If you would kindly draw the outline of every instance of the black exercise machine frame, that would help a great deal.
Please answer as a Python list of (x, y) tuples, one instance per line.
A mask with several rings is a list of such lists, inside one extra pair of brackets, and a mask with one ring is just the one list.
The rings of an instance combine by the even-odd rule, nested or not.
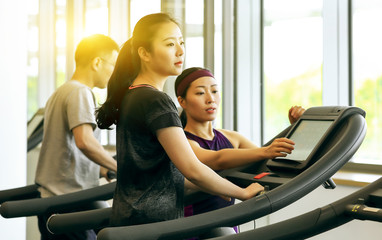
[(112, 182), (104, 185), (93, 188), (67, 194), (55, 196), (47, 198), (37, 198), (13, 201), (8, 201), (1, 204), (0, 209), (0, 214), (5, 218), (11, 218), (33, 216), (40, 215), (47, 212), (58, 212), (64, 210), (69, 210), (73, 208), (73, 206), (83, 206), (92, 202), (103, 200), (107, 200), (112, 199), (115, 188), (116, 182)]
[(375, 181), (355, 192), (345, 197), (325, 206), (286, 220), (263, 227), (234, 235), (212, 238), (218, 240), (236, 240), (259, 239), (286, 239), (305, 239), (320, 234), (345, 224), (355, 219), (362, 220), (369, 220), (382, 222), (382, 178), (380, 178)]

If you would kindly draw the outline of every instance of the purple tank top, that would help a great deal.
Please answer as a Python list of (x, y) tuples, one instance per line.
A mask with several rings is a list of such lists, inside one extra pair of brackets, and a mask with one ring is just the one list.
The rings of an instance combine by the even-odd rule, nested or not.
[(213, 130), (215, 137), (211, 140), (207, 140), (199, 137), (193, 134), (186, 131), (185, 132), (186, 136), (188, 139), (196, 141), (202, 148), (211, 150), (215, 150), (215, 151), (227, 148), (233, 148), (233, 147), (230, 141), (220, 132), (214, 129)]
[[(184, 212), (185, 217), (207, 212), (229, 206), (234, 204), (235, 199), (232, 198), (230, 202), (226, 201), (221, 198), (217, 196), (213, 196), (207, 199), (185, 207)], [(233, 148), (233, 146), (229, 140), (220, 132), (214, 129), (213, 130), (215, 137), (211, 140), (207, 140), (199, 137), (186, 131), (185, 130), (185, 134), (188, 139), (196, 141), (202, 148), (211, 150), (215, 150), (215, 151), (228, 148)], [(234, 227), (234, 228), (237, 233), (237, 227)], [(197, 237), (192, 239), (198, 239)]]

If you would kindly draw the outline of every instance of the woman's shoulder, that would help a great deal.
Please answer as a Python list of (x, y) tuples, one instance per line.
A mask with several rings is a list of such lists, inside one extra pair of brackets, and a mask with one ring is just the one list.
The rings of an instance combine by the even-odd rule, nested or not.
[(151, 87), (136, 87), (138, 88), (129, 89), (129, 92), (137, 95), (144, 96), (148, 95), (153, 96), (163, 96), (163, 92), (160, 91)]
[(172, 102), (172, 100), (170, 96), (166, 93), (162, 91), (156, 90), (158, 89), (146, 88), (145, 90), (145, 94), (149, 97), (157, 100), (170, 101)]
[(140, 103), (144, 103), (145, 105), (149, 105), (156, 102), (163, 102), (168, 103), (173, 102), (170, 96), (163, 92), (149, 87), (139, 87), (141, 88), (133, 89), (128, 91), (128, 96), (129, 94), (131, 98), (138, 100)]
[(217, 134), (221, 134), (230, 140), (232, 139), (230, 138), (235, 138), (235, 137), (237, 134), (237, 132), (225, 129), (214, 129)]
[(223, 129), (216, 129), (214, 130), (226, 136), (226, 137), (230, 136), (228, 137), (233, 137), (238, 135), (240, 134), (236, 132), (231, 130)]

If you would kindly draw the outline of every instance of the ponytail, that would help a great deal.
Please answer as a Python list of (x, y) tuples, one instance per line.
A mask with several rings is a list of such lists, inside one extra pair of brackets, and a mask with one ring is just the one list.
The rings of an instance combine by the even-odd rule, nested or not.
[(96, 110), (96, 121), (99, 128), (104, 129), (110, 129), (110, 126), (117, 123), (119, 115), (118, 114), (122, 99), (135, 78), (139, 70), (139, 65), (140, 61), (137, 55), (135, 55), (132, 49), (132, 38), (125, 42), (121, 49), (113, 72), (108, 83), (107, 92), (107, 98), (105, 102), (101, 107)]
[(187, 116), (185, 111), (184, 110), (183, 108), (180, 114), (180, 118), (183, 128), (185, 128), (187, 124)]

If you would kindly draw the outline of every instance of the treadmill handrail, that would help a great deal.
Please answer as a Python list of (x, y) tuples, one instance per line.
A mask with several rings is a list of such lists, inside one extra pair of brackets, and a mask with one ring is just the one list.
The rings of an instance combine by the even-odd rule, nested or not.
[(27, 185), (27, 186), (10, 189), (0, 191), (0, 205), (5, 202), (8, 201), (13, 201), (18, 200), (38, 197), (40, 194), (37, 189), (38, 189), (38, 185), (34, 184), (30, 185)]
[(8, 201), (1, 204), (0, 209), (0, 214), (5, 218), (10, 218), (31, 216), (40, 215), (49, 211), (58, 211), (62, 209), (70, 208), (74, 205), (78, 206), (86, 203), (95, 201), (100, 200), (107, 200), (112, 199), (115, 190), (116, 182), (112, 182), (107, 184), (92, 188), (76, 192), (51, 197), (47, 198), (37, 198), (24, 200), (12, 201)]
[(377, 189), (382, 188), (382, 178), (380, 178), (375, 181), (355, 192), (345, 197), (325, 206), (300, 215), (280, 222), (234, 235), (215, 238), (212, 238), (216, 240), (236, 240), (259, 239), (305, 239), (327, 231), (347, 223), (355, 219), (354, 217), (348, 214), (346, 210), (349, 204), (354, 204), (361, 198), (367, 201), (369, 194)]
[(235, 205), (206, 213), (189, 217), (162, 222), (130, 226), (109, 228), (102, 229), (99, 233), (97, 239), (102, 240), (115, 239), (113, 240), (126, 239), (126, 235), (131, 239), (177, 239), (189, 237), (200, 234), (210, 229), (217, 227), (234, 226), (264, 216), (292, 203), (316, 188), (337, 172), (354, 154), (358, 149), (364, 139), (366, 132), (366, 125), (364, 117), (359, 114), (347, 115), (348, 121), (341, 126), (345, 129), (342, 136), (331, 149), (310, 167), (300, 174), (286, 183), (262, 195)]
[(46, 224), (47, 228), (51, 233), (58, 234), (69, 232), (68, 231), (69, 228), (71, 232), (81, 231), (91, 229), (98, 229), (103, 228), (109, 225), (109, 219), (111, 214), (112, 208), (108, 207), (109, 208), (96, 209), (78, 212), (60, 214), (52, 215), (48, 220)]
[[(50, 232), (56, 234), (60, 234), (69, 232), (82, 231), (92, 229), (99, 229), (104, 228), (109, 226), (109, 222), (111, 214), (111, 207), (107, 208), (95, 209), (83, 211), (58, 214), (52, 215), (47, 221), (46, 225)], [(195, 191), (191, 192), (185, 196), (185, 201), (186, 205), (192, 204), (203, 199), (210, 197), (211, 195), (199, 191)]]

